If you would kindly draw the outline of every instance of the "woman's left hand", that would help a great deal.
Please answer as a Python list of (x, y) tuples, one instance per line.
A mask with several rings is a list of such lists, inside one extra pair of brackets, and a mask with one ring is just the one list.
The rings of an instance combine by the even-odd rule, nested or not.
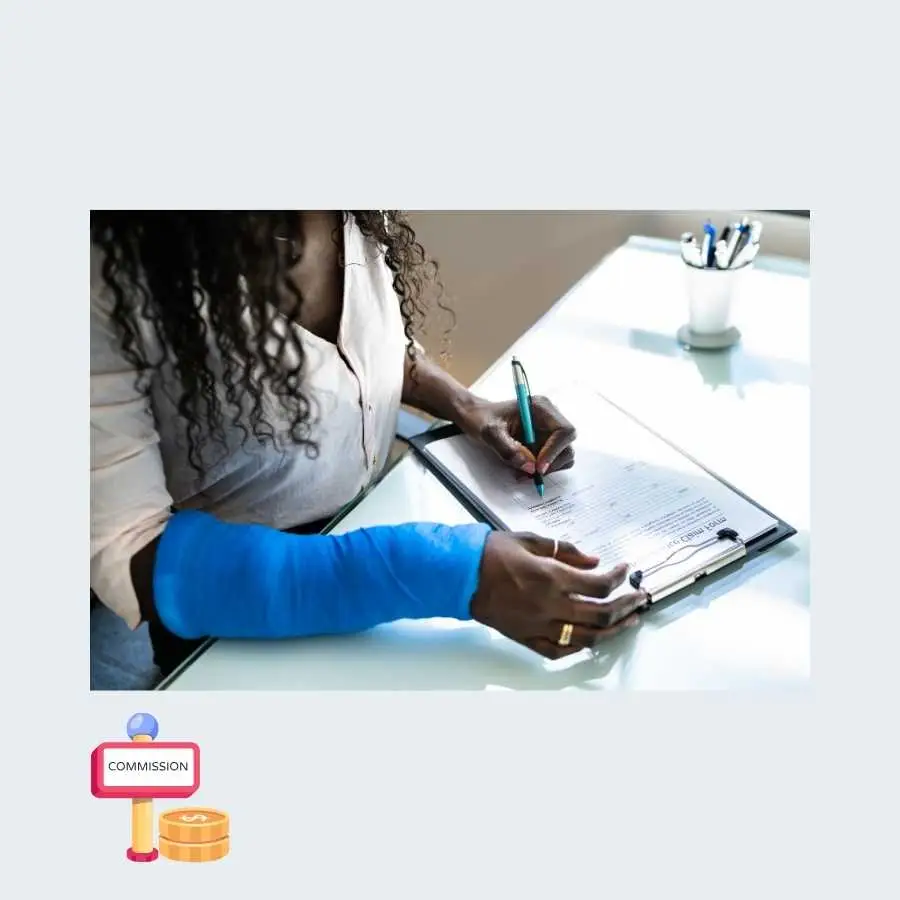
[(490, 402), (478, 399), (473, 400), (457, 424), (469, 437), (493, 450), (502, 461), (511, 468), (528, 476), (567, 469), (573, 467), (575, 457), (572, 445), (576, 437), (576, 429), (547, 398), (533, 397), (533, 424), (538, 452), (536, 457), (522, 442), (523, 436), (516, 400)]

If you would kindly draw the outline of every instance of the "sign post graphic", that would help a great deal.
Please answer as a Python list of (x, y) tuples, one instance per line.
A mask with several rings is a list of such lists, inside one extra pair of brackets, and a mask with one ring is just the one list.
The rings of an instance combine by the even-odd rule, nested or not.
[(159, 729), (157, 720), (149, 714), (139, 713), (130, 718), (127, 725), (128, 741), (100, 743), (91, 754), (91, 791), (95, 797), (107, 799), (130, 799), (132, 808), (131, 844), (125, 854), (132, 862), (152, 862), (158, 858), (160, 852), (154, 846), (153, 798), (185, 798), (193, 795), (200, 786), (199, 746), (192, 742), (156, 742)]

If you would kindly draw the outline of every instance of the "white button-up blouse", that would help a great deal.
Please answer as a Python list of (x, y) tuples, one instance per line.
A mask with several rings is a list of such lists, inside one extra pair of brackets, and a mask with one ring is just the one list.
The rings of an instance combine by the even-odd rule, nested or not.
[[(212, 442), (207, 453), (214, 460), (201, 479), (188, 462), (185, 424), (170, 399), (179, 393), (165, 367), (157, 374), (147, 396), (136, 388), (135, 372), (122, 353), (110, 319), (111, 300), (100, 277), (96, 250), (92, 254), (91, 301), (91, 590), (134, 629), (141, 620), (130, 573), (130, 558), (162, 532), (169, 517), (177, 509), (201, 509), (229, 522), (263, 524), (282, 529), (329, 517), (350, 501), (381, 472), (392, 445), (402, 393), (406, 341), (396, 293), (380, 248), (365, 237), (350, 217), (344, 226), (344, 280), (342, 317), (336, 346), (281, 318), (279, 327), (299, 329), (306, 356), (303, 390), (313, 403), (313, 435), (320, 452), (311, 458), (304, 447), (259, 446), (253, 439), (242, 447), (242, 432), (236, 427), (227, 434), (228, 453)], [(276, 431), (284, 431), (289, 423), (271, 396), (266, 397), (267, 419)], [(150, 328), (143, 339), (153, 341)]]

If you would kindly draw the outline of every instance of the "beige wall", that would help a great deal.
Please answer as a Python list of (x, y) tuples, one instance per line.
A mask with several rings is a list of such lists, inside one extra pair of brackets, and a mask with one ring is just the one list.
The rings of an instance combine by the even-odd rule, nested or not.
[[(439, 262), (447, 295), (457, 316), (448, 368), (465, 383), (471, 383), (561, 296), (606, 254), (635, 234), (676, 239), (685, 231), (699, 231), (705, 218), (711, 217), (718, 227), (737, 214), (702, 210), (693, 212), (625, 211), (589, 211), (585, 212), (525, 211), (422, 211), (410, 213), (411, 222), (427, 251)], [(809, 220), (785, 216), (759, 215), (764, 224), (763, 252), (809, 260)], [(431, 354), (438, 354), (445, 325), (443, 319), (434, 319), (422, 341)]]

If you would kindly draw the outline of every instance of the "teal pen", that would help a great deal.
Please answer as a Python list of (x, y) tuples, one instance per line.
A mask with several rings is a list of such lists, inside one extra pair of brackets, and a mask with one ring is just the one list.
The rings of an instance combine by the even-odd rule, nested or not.
[[(532, 398), (525, 370), (517, 359), (513, 356), (512, 365), (514, 382), (522, 430), (525, 444), (536, 459), (539, 449), (537, 445), (532, 416)], [(540, 496), (544, 497), (544, 483), (541, 475), (536, 470), (533, 479), (537, 491)]]

